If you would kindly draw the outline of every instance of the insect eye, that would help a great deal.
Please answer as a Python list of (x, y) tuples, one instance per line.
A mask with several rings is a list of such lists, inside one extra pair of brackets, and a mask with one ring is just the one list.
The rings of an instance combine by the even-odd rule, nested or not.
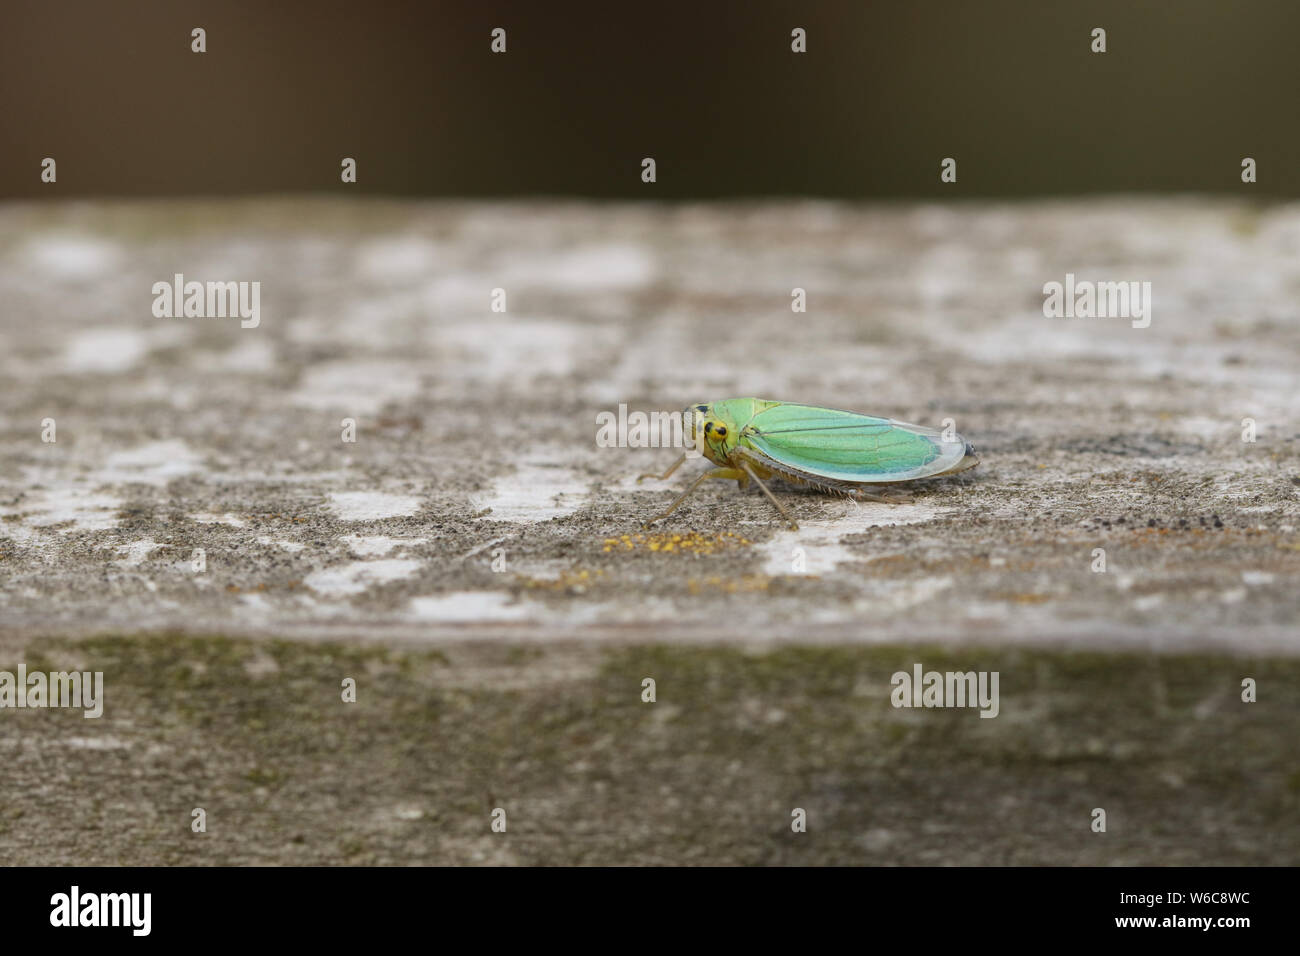
[(720, 425), (715, 429), (715, 434), (719, 437), (725, 437), (727, 433), (727, 427)]
[(713, 429), (713, 422), (709, 421), (704, 424), (704, 432), (707, 434), (711, 433)]

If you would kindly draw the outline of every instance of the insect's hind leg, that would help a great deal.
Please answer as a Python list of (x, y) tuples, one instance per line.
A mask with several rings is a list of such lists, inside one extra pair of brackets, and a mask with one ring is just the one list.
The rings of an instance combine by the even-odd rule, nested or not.
[[(742, 483), (747, 482), (748, 477), (745, 473), (733, 468), (725, 468), (719, 467), (706, 472), (698, 476), (665, 512), (643, 523), (642, 528), (647, 528), (652, 524), (667, 517), (704, 481), (711, 478), (736, 480)], [(678, 466), (674, 465), (670, 472)]]
[[(912, 502), (912, 493), (909, 489), (893, 485), (882, 486), (825, 479), (794, 478), (793, 479), (823, 492), (840, 495), (856, 502), (872, 502), (896, 505)], [(880, 490), (868, 490), (873, 488)]]
[(901, 487), (879, 492), (868, 491), (859, 487), (848, 487), (840, 490), (848, 497), (856, 501), (862, 501), (897, 505), (910, 503), (913, 497), (912, 492)]

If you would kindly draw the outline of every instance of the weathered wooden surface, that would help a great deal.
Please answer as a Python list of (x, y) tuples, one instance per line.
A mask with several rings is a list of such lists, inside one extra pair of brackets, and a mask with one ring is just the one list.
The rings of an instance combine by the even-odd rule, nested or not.
[[(0, 212), (4, 321), (0, 549), (7, 631), (69, 634), (162, 627), (263, 634), (369, 633), (431, 638), (464, 633), (615, 639), (1034, 641), (1295, 650), (1300, 560), (1299, 322), (1300, 210), (1218, 202), (1109, 200), (1074, 204), (858, 207), (805, 203), (711, 207), (290, 203), (15, 206)], [(638, 538), (639, 522), (667, 504), (698, 463), (666, 483), (633, 484), (631, 475), (671, 462), (673, 451), (597, 448), (595, 414), (609, 408), (678, 409), (690, 401), (748, 394), (833, 405), (935, 425), (949, 417), (978, 445), (984, 464), (966, 477), (921, 487), (910, 506), (861, 505), (787, 491), (804, 530), (785, 532), (758, 493), (708, 485), (653, 537)], [(1124, 319), (1044, 319), (1042, 285), (1066, 276), (1152, 282), (1152, 325), (1140, 330)], [(180, 271), (189, 279), (261, 281), (261, 325), (243, 330), (236, 319), (155, 319), (151, 285)], [(791, 314), (791, 288), (807, 289), (808, 314)], [(358, 442), (341, 442), (341, 419), (357, 420)], [(490, 311), (492, 289), (506, 289), (508, 313)], [(40, 442), (44, 418), (56, 419), (57, 444)], [(1242, 421), (1257, 420), (1258, 442), (1241, 442)], [(1106, 549), (1108, 572), (1093, 573), (1093, 549)], [(190, 571), (193, 549), (206, 550), (207, 571)], [(791, 572), (796, 547), (806, 554), (806, 575)]]
[[(1300, 502), (1300, 322), (1300, 209), (1219, 202), (1110, 200), (1088, 203), (859, 207), (814, 203), (708, 206), (279, 202), (11, 206), (0, 210), (0, 665), (105, 670), (106, 716), (31, 710), (0, 715), (7, 798), (0, 808), (2, 862), (385, 862), (1294, 863), (1300, 860), (1294, 761)], [(910, 505), (862, 505), (784, 489), (802, 530), (785, 531), (760, 495), (715, 483), (651, 533), (639, 530), (702, 466), (638, 487), (631, 476), (671, 462), (673, 451), (597, 448), (595, 414), (749, 394), (826, 404), (935, 425), (950, 417), (980, 449), (981, 468), (918, 488)], [(1002, 672), (1001, 715), (891, 708), (890, 673), (914, 665)], [(1042, 285), (1067, 275), (1153, 283), (1151, 327), (1120, 319), (1044, 319)], [(261, 282), (261, 322), (152, 316), (154, 282), (187, 279)], [(808, 841), (790, 838), (791, 807), (809, 810)], [(487, 830), (493, 806), (512, 814), (508, 840)], [(206, 838), (188, 830), (194, 806), (212, 815)], [(359, 679), (359, 704), (339, 703), (343, 676)], [(1113, 814), (1109, 835), (1088, 830), (1096, 806)], [(1260, 681), (1259, 704), (1239, 701), (1241, 678)], [(792, 288), (807, 290), (808, 313), (791, 314)], [(658, 702), (640, 702), (643, 677), (658, 680)], [(508, 313), (489, 310), (494, 288), (506, 289)], [(357, 442), (341, 442), (341, 419), (356, 419)], [(1258, 442), (1242, 443), (1242, 419), (1257, 422)]]

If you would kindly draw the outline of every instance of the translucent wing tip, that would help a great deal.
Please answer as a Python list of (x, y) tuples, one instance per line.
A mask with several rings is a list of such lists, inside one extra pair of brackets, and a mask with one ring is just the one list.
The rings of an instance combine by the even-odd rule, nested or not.
[(980, 460), (977, 455), (975, 447), (970, 441), (964, 441), (964, 456), (946, 473), (951, 474), (973, 468), (980, 464)]

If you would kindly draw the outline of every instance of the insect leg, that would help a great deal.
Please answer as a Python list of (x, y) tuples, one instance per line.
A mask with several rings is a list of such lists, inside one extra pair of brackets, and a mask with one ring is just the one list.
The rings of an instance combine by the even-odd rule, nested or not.
[(910, 502), (912, 498), (912, 493), (905, 489), (892, 489), (887, 492), (871, 492), (861, 489), (855, 489), (846, 493), (850, 498), (859, 501), (866, 501), (897, 505)]
[(711, 478), (739, 480), (744, 477), (743, 473), (731, 468), (715, 468), (698, 476), (665, 512), (643, 523), (642, 528), (647, 528), (651, 524), (669, 516), (704, 480)]
[(756, 482), (758, 486), (768, 498), (780, 514), (789, 524), (792, 530), (798, 530), (798, 525), (789, 515), (784, 508), (773, 495), (761, 479), (756, 475), (747, 462), (742, 461), (741, 466), (748, 475)]
[(638, 483), (647, 478), (653, 478), (657, 480), (664, 480), (670, 477), (681, 464), (686, 461), (687, 455), (683, 454), (677, 461), (662, 474), (647, 473), (639, 475), (636, 480)]

